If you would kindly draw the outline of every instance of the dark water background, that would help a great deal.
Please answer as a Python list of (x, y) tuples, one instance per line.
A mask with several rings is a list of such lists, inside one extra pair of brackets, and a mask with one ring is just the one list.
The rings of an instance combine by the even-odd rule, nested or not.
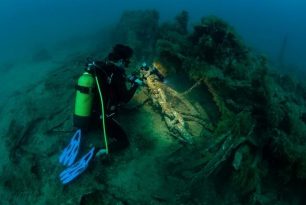
[(286, 35), (288, 40), (286, 54), (286, 61), (291, 64), (294, 64), (300, 67), (305, 67), (306, 63), (306, 42), (305, 38), (306, 34), (306, 2), (301, 0), (272, 0), (268, 1), (262, 0), (234, 0), (230, 1), (224, 0), (169, 0), (165, 1), (151, 0), (116, 0), (112, 1), (108, 0), (49, 0), (45, 1), (33, 0), (2, 0), (0, 10), (0, 28), (1, 26), (0, 39), (1, 51), (0, 60), (15, 59), (27, 55), (31, 49), (41, 46), (47, 46), (56, 42), (81, 35), (101, 29), (101, 27), (116, 22), (123, 10), (154, 8), (160, 11), (161, 20), (165, 20), (170, 19), (183, 9), (187, 10), (190, 14), (191, 22), (197, 22), (200, 17), (211, 14), (219, 16), (223, 18), (236, 28), (248, 44), (270, 56), (272, 60), (276, 60), (283, 40)]
[[(305, 76), (306, 62), (306, 2), (299, 0), (250, 0), (246, 1), (240, 0), (164, 0), (82, 0), (48, 0), (44, 1), (34, 0), (2, 0), (0, 8), (0, 76), (2, 76), (2, 90), (0, 90), (0, 102), (16, 90), (20, 90), (29, 82), (33, 82), (33, 74), (38, 79), (51, 68), (56, 66), (52, 65), (50, 61), (46, 61), (43, 66), (34, 61), (27, 65), (23, 63), (34, 57), (35, 53), (46, 54), (46, 59), (50, 56), (54, 62), (60, 57), (69, 56), (64, 52), (58, 54), (59, 50), (56, 46), (61, 44), (61, 49), (74, 50), (79, 43), (85, 43), (89, 39), (88, 35), (100, 32), (105, 28), (118, 22), (122, 12), (126, 10), (155, 9), (159, 11), (161, 21), (171, 20), (182, 10), (188, 11), (190, 16), (190, 29), (192, 25), (200, 21), (201, 17), (209, 15), (215, 15), (222, 18), (234, 27), (244, 40), (246, 44), (256, 51), (265, 54), (275, 68), (284, 70), (288, 73), (298, 73), (299, 78), (303, 80)], [(46, 53), (42, 52), (45, 48)], [(71, 43), (62, 43), (67, 41)]]

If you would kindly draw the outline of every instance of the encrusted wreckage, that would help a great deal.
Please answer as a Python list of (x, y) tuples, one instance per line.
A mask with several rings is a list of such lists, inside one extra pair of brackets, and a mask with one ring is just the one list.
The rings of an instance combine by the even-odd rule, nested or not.
[(161, 81), (159, 77), (154, 74), (149, 74), (145, 79), (145, 83), (147, 87), (148, 94), (154, 106), (160, 109), (166, 124), (171, 134), (172, 135), (177, 138), (181, 141), (190, 144), (192, 144), (194, 140), (194, 137), (202, 135), (204, 129), (212, 131), (213, 127), (204, 108), (198, 104), (193, 105), (186, 97), (186, 95), (181, 94)]

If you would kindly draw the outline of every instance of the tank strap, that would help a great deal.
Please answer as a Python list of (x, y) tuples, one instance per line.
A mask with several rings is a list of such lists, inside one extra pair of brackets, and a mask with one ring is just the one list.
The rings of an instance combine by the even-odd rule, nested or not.
[(93, 92), (93, 90), (94, 89), (90, 88), (84, 86), (76, 85), (75, 88), (77, 90), (81, 92), (81, 93), (88, 94)]
[(95, 62), (93, 62), (93, 65), (97, 68), (104, 73), (105, 77), (106, 77), (107, 83), (109, 86), (112, 82), (112, 80), (114, 73), (114, 71), (110, 71), (109, 69), (106, 69), (113, 64), (108, 61), (103, 61), (105, 62), (100, 62), (100, 64), (98, 64)]

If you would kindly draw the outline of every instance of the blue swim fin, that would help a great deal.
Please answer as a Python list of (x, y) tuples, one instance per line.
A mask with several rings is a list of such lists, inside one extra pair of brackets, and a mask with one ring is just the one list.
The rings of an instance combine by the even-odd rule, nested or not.
[(75, 133), (71, 140), (70, 141), (69, 145), (65, 148), (60, 156), (59, 161), (62, 165), (67, 166), (69, 166), (73, 164), (75, 160), (79, 150), (81, 137), (81, 131), (79, 128)]
[(77, 162), (60, 173), (60, 179), (63, 184), (67, 184), (68, 183), (74, 179), (82, 173), (83, 173), (88, 166), (89, 161), (91, 160), (94, 154), (95, 147), (94, 149), (94, 147), (85, 155)]

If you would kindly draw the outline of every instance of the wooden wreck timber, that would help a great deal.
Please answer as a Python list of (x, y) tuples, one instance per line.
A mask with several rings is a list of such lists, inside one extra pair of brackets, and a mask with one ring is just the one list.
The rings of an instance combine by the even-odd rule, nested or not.
[(207, 114), (203, 108), (199, 109), (199, 108), (193, 105), (186, 99), (185, 95), (182, 95), (162, 82), (155, 74), (150, 74), (152, 75), (147, 76), (145, 81), (149, 94), (154, 106), (158, 107), (161, 111), (166, 124), (171, 134), (177, 138), (181, 141), (185, 143), (191, 144), (194, 142), (194, 138), (197, 134), (192, 131), (192, 126), (191, 122), (200, 125), (201, 129), (212, 129), (212, 126), (209, 121)]

